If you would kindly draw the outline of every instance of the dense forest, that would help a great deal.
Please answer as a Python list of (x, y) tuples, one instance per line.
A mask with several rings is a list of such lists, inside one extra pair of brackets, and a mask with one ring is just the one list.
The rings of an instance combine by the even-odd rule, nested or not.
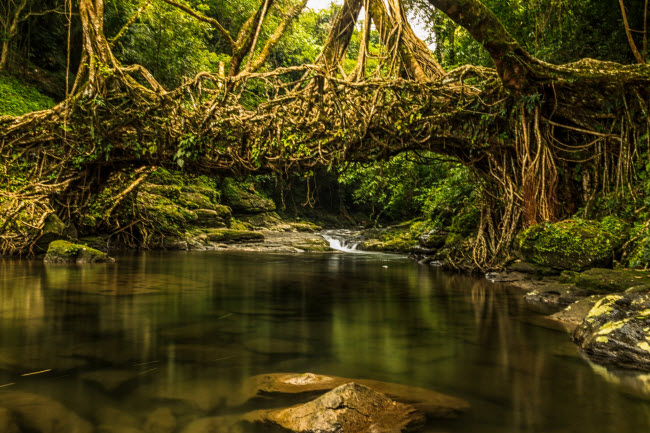
[[(647, 6), (643, 0), (614, 2), (557, 0), (515, 1), (467, 1), (343, 2), (315, 12), (303, 1), (225, 1), (109, 0), (95, 3), (84, 21), (84, 2), (45, 0), (11, 0), (2, 4), (1, 106), (4, 160), (12, 164), (4, 170), (2, 250), (10, 254), (33, 254), (53, 217), (80, 237), (118, 233), (117, 244), (150, 247), (193, 226), (183, 215), (165, 215), (164, 204), (147, 201), (142, 183), (200, 183), (225, 196), (230, 186), (272, 199), (285, 219), (308, 218), (323, 224), (380, 226), (415, 219), (416, 224), (393, 245), (405, 250), (425, 231), (449, 234), (442, 254), (453, 267), (491, 269), (509, 261), (513, 244), (525, 248), (523, 230), (534, 227), (548, 235), (545, 248), (555, 248), (555, 243), (583, 244), (585, 233), (602, 236), (612, 244), (614, 259), (632, 267), (646, 267), (650, 258), (647, 200), (649, 147), (645, 60), (647, 56)], [(331, 136), (316, 137), (305, 132), (306, 124), (277, 126), (294, 120), (275, 110), (273, 127), (256, 119), (243, 126), (229, 118), (207, 132), (173, 123), (185, 104), (200, 104), (226, 88), (224, 110), (269, 110), (273, 99), (289, 98), (288, 88), (311, 74), (302, 65), (329, 65), (328, 77), (352, 83), (414, 82), (435, 88), (419, 101), (424, 88), (403, 86), (398, 105), (383, 93), (382, 129), (344, 125), (364, 123), (363, 116), (346, 113), (322, 124)], [(148, 87), (157, 93), (177, 94), (178, 107), (167, 111), (154, 107)], [(47, 160), (32, 156), (58, 141), (71, 148)], [(370, 103), (360, 83), (341, 109)], [(56, 118), (12, 117), (58, 106)], [(218, 147), (239, 150), (224, 157), (229, 163), (207, 163)], [(247, 133), (267, 141), (281, 135), (281, 149), (271, 151)], [(409, 19), (428, 31), (426, 45), (414, 35)], [(129, 119), (109, 125), (106, 115)], [(462, 90), (444, 88), (452, 80)], [(503, 42), (514, 48), (512, 55), (504, 51)], [(313, 158), (315, 142), (322, 157)], [(232, 81), (215, 82), (220, 75)], [(337, 147), (323, 152), (324, 144)]]

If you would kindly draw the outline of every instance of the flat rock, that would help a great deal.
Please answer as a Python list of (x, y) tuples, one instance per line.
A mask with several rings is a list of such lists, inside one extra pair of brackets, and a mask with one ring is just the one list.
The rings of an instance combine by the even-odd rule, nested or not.
[(95, 422), (97, 425), (109, 427), (113, 429), (118, 427), (127, 427), (135, 429), (139, 428), (141, 424), (135, 416), (114, 407), (102, 406), (95, 411), (94, 418)]
[(250, 377), (243, 385), (241, 394), (231, 398), (230, 404), (238, 405), (243, 404), (253, 399), (275, 397), (294, 394), (302, 394), (309, 396), (322, 394), (344, 384), (352, 382), (368, 387), (377, 392), (383, 393), (388, 397), (398, 402), (411, 405), (431, 418), (455, 418), (461, 413), (469, 409), (469, 403), (461, 399), (426, 389), (393, 383), (362, 379), (354, 379), (341, 377), (320, 375), (309, 373), (275, 373)]
[(548, 316), (549, 320), (557, 322), (568, 332), (573, 332), (576, 328), (587, 316), (589, 312), (595, 304), (602, 296), (594, 295), (587, 298), (581, 299), (568, 306), (563, 310)]
[(9, 410), (15, 418), (16, 422), (21, 429), (31, 432), (44, 433), (92, 433), (93, 431), (91, 424), (81, 418), (76, 414), (65, 407), (61, 403), (44, 396), (23, 392), (8, 392), (0, 394), (0, 406)]
[(365, 386), (353, 382), (341, 385), (312, 401), (304, 404), (284, 409), (253, 412), (244, 416), (244, 420), (275, 425), (296, 433), (337, 433), (341, 432), (350, 433), (387, 433), (411, 431), (418, 429), (424, 424), (425, 418), (423, 414), (418, 412), (414, 407), (393, 401), (385, 395), (377, 392)]

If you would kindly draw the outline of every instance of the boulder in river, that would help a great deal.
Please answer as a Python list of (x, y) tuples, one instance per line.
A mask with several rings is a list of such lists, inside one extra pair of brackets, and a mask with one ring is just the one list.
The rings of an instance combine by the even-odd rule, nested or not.
[(245, 420), (264, 423), (278, 426), (295, 433), (337, 433), (341, 432), (350, 433), (392, 433), (416, 430), (424, 424), (425, 419), (424, 415), (411, 406), (396, 402), (384, 395), (357, 383), (352, 382), (339, 386), (316, 399), (307, 403), (280, 410), (269, 410), (253, 412), (245, 416)]
[(114, 262), (114, 259), (103, 252), (80, 244), (76, 244), (62, 240), (58, 240), (50, 243), (44, 261), (47, 263), (76, 263), (80, 264), (91, 263), (101, 263)]
[(577, 328), (574, 334), (574, 340), (585, 352), (596, 361), (613, 364), (619, 366), (646, 370), (650, 370), (650, 285), (645, 285), (629, 289), (625, 292), (606, 296), (597, 302), (584, 320)]
[(354, 379), (341, 377), (320, 375), (311, 373), (275, 373), (250, 377), (245, 383), (239, 396), (230, 399), (230, 404), (239, 405), (258, 398), (279, 397), (293, 395), (301, 395), (309, 397), (320, 395), (341, 385), (352, 382), (365, 386), (398, 402), (410, 405), (431, 418), (455, 418), (461, 413), (469, 409), (469, 403), (461, 399), (426, 389), (393, 383), (362, 379)]

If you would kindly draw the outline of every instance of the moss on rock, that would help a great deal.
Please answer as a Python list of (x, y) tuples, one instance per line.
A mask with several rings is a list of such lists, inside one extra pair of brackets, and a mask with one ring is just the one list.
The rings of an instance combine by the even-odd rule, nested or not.
[(615, 253), (621, 248), (627, 237), (628, 225), (623, 221), (612, 217), (608, 217), (601, 221), (594, 221), (575, 219), (567, 220), (556, 223), (544, 223), (533, 226), (520, 233), (516, 241), (516, 247), (525, 260), (534, 264), (559, 269), (566, 269), (578, 271), (594, 267), (611, 267)]
[(260, 195), (256, 192), (243, 191), (232, 179), (226, 179), (222, 185), (221, 194), (223, 202), (232, 208), (234, 212), (245, 213), (251, 214), (265, 212), (273, 212), (276, 208), (275, 203), (271, 200)]
[(80, 244), (76, 244), (62, 240), (58, 240), (52, 242), (49, 246), (47, 253), (44, 259), (45, 263), (101, 263), (112, 262), (115, 260), (105, 253), (95, 249)]
[(219, 243), (234, 243), (247, 242), (264, 241), (264, 235), (258, 232), (247, 230), (219, 229), (213, 229), (206, 232), (209, 241)]

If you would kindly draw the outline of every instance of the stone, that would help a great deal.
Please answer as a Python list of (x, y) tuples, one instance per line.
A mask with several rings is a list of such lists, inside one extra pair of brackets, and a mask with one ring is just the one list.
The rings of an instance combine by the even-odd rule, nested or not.
[(158, 408), (148, 415), (144, 425), (144, 429), (145, 433), (171, 433), (176, 429), (177, 423), (175, 416), (169, 408), (164, 407), (162, 408)]
[(627, 241), (628, 225), (624, 221), (611, 217), (606, 217), (602, 222), (576, 219), (567, 220), (554, 223), (544, 223), (533, 226), (525, 230), (517, 236), (515, 246), (519, 253), (527, 262), (546, 267), (579, 271), (595, 267), (611, 267), (616, 251)]
[(9, 410), (0, 406), (0, 432), (5, 433), (21, 433), (15, 421), (13, 416)]
[(412, 431), (416, 430), (424, 425), (425, 419), (424, 415), (411, 406), (393, 401), (385, 395), (377, 392), (365, 386), (353, 382), (341, 385), (310, 402), (300, 405), (284, 409), (253, 412), (244, 416), (244, 420), (275, 425), (295, 433), (388, 433)]
[(57, 215), (51, 214), (45, 219), (43, 228), (42, 229), (42, 234), (36, 242), (34, 246), (36, 252), (41, 253), (47, 251), (49, 245), (54, 241), (68, 238), (66, 237), (66, 225)]
[(44, 261), (46, 263), (75, 263), (79, 264), (100, 263), (111, 263), (116, 260), (103, 252), (80, 244), (76, 244), (62, 240), (58, 240), (50, 243)]
[(214, 228), (225, 227), (227, 226), (228, 220), (223, 218), (218, 212), (210, 209), (196, 209), (195, 212), (197, 216), (196, 225), (202, 227)]
[(93, 431), (91, 424), (81, 418), (76, 414), (65, 407), (61, 403), (44, 396), (23, 392), (8, 392), (6, 393), (0, 393), (0, 406), (9, 410), (14, 416), (17, 424), (21, 430), (38, 433), (92, 433)]
[(179, 383), (174, 382), (170, 383), (154, 383), (142, 386), (135, 391), (138, 399), (143, 400), (150, 400), (167, 403), (171, 402), (180, 403), (188, 407), (204, 412), (210, 411), (224, 403), (226, 398), (226, 387), (221, 383), (217, 383), (213, 380), (202, 379), (200, 380), (190, 380)]
[(192, 192), (182, 191), (179, 195), (177, 200), (179, 204), (187, 209), (195, 210), (198, 209), (212, 209), (213, 204), (208, 196), (198, 192)]
[(240, 394), (231, 396), (229, 403), (233, 405), (242, 405), (249, 401), (262, 398), (296, 395), (313, 396), (322, 394), (346, 383), (354, 382), (384, 394), (395, 401), (413, 406), (430, 418), (454, 418), (469, 409), (469, 404), (461, 399), (421, 388), (393, 383), (362, 379), (354, 379), (341, 377), (320, 375), (311, 373), (274, 373), (250, 377), (243, 385)]
[(595, 304), (602, 296), (594, 295), (589, 297), (578, 300), (568, 306), (564, 309), (549, 316), (548, 317), (550, 320), (561, 324), (563, 329), (572, 333), (576, 328), (587, 316)]
[(264, 239), (264, 235), (258, 232), (247, 230), (218, 229), (217, 229), (213, 229), (206, 232), (209, 241), (219, 243), (233, 243), (263, 241)]
[(235, 182), (230, 179), (225, 179), (222, 186), (222, 195), (223, 203), (231, 207), (234, 212), (247, 214), (251, 214), (265, 212), (273, 212), (276, 208), (275, 203), (271, 200), (260, 195), (253, 191), (245, 191), (238, 186)]
[(623, 293), (605, 296), (596, 303), (585, 318), (576, 329), (573, 338), (583, 351), (595, 361), (622, 367), (644, 370), (650, 370), (650, 284), (629, 289)]

